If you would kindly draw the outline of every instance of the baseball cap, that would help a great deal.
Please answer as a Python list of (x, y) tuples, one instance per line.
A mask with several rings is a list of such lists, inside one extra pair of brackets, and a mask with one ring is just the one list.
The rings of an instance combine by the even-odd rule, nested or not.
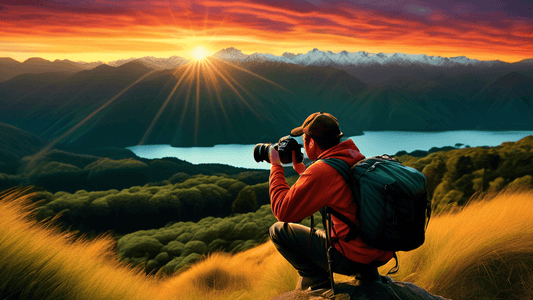
[(332, 115), (328, 113), (321, 112), (317, 112), (310, 115), (304, 122), (302, 126), (295, 128), (291, 131), (291, 136), (299, 136), (305, 133), (313, 138), (326, 139), (338, 137), (342, 137), (343, 133), (341, 132), (339, 127), (338, 120)]

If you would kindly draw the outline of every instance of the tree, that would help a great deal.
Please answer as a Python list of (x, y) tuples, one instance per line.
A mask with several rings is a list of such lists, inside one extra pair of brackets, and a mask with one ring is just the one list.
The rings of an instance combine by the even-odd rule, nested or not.
[(232, 209), (234, 213), (243, 213), (255, 211), (257, 207), (257, 197), (255, 192), (249, 185), (241, 191), (235, 200), (232, 205)]

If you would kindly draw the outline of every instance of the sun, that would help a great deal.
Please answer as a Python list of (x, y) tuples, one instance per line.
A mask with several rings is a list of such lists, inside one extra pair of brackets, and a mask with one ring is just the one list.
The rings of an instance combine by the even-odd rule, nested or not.
[(209, 52), (205, 47), (201, 46), (196, 46), (190, 53), (191, 57), (195, 60), (197, 61), (204, 60), (208, 55), (209, 57)]

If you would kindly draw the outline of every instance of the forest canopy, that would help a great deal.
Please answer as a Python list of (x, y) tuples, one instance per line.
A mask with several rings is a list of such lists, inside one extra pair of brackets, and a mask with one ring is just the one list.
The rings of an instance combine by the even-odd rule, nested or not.
[(533, 188), (533, 136), (528, 136), (516, 142), (506, 142), (496, 147), (478, 147), (436, 152), (422, 158), (411, 157), (407, 155), (396, 157), (402, 162), (423, 172), (427, 179), (427, 187), (431, 198), (434, 211), (441, 212), (465, 205), (474, 195), (478, 194), (499, 192), (505, 188)]
[(162, 227), (169, 222), (188, 221), (197, 221), (208, 216), (225, 217), (237, 213), (253, 212), (263, 205), (269, 203), (268, 190), (268, 183), (256, 184), (250, 186), (239, 180), (222, 176), (196, 175), (194, 176), (180, 176), (184, 181), (173, 184), (134, 186), (123, 190), (92, 191), (79, 190), (75, 193), (61, 192), (51, 193), (47, 191), (41, 191), (36, 194), (39, 204), (37, 211), (37, 219), (44, 220), (58, 216), (60, 222), (73, 229), (85, 232), (101, 233), (110, 230), (122, 234), (130, 233), (138, 230)]

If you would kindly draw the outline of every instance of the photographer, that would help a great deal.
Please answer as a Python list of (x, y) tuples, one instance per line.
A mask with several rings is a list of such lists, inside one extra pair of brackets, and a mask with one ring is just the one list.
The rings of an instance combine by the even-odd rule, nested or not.
[[(330, 207), (358, 224), (356, 217), (356, 209), (351, 190), (341, 175), (333, 168), (321, 161), (314, 163), (307, 168), (296, 161), (294, 167), (301, 176), (292, 187), (287, 184), (277, 150), (273, 149), (270, 157), (271, 167), (269, 191), (272, 211), (279, 221), (270, 228), (270, 238), (280, 253), (290, 262), (300, 275), (297, 288), (313, 290), (330, 289), (331, 285), (329, 278), (326, 246), (326, 235), (324, 230), (312, 230), (308, 227), (290, 222), (298, 222), (310, 216), (325, 206)], [(327, 113), (320, 112), (310, 115), (301, 126), (291, 130), (291, 136), (303, 136), (304, 146), (307, 157), (313, 161), (324, 158), (339, 158), (352, 165), (365, 158), (351, 139), (339, 142), (343, 134), (335, 117)], [(334, 244), (334, 250), (332, 268), (334, 272), (346, 275), (366, 274), (366, 278), (380, 279), (377, 267), (383, 265), (393, 257), (393, 252), (378, 250), (368, 246), (358, 238), (348, 242), (343, 239), (348, 235), (349, 226), (332, 216), (333, 225), (332, 232), (332, 240)], [(291, 154), (295, 157), (297, 150)]]

